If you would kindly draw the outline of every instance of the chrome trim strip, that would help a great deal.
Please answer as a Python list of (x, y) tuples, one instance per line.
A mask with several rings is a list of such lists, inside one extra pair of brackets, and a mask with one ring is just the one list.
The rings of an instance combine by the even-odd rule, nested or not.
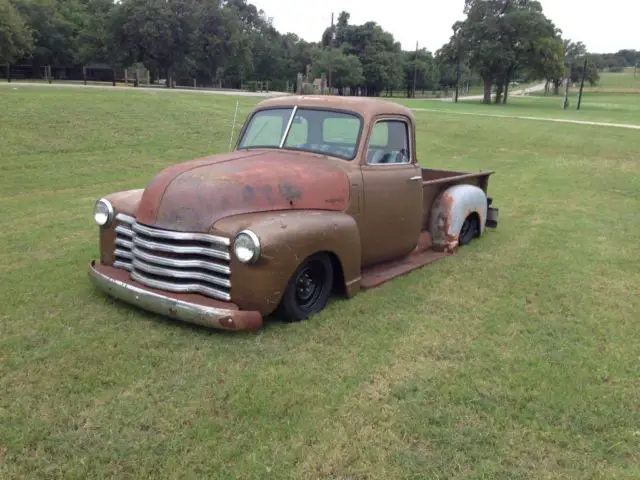
[(116, 238), (115, 243), (116, 246), (120, 246), (130, 250), (133, 248), (133, 242), (120, 238)]
[(129, 250), (116, 249), (114, 253), (116, 257), (120, 257), (128, 259), (133, 259), (133, 253)]
[(199, 280), (217, 285), (223, 287), (230, 288), (231, 284), (229, 280), (217, 276), (191, 270), (180, 270), (155, 266), (134, 258), (132, 264), (135, 271), (141, 270), (154, 275), (189, 280)]
[[(224, 252), (205, 247), (185, 246), (176, 246), (159, 243), (142, 239), (141, 237), (135, 236), (133, 241), (133, 245), (142, 247), (151, 250), (173, 253), (196, 254), (204, 255), (215, 258), (226, 260), (230, 260), (230, 256), (228, 252)], [(118, 243), (116, 239), (116, 244)]]
[(227, 247), (230, 245), (230, 240), (227, 238), (214, 235), (200, 233), (178, 232), (166, 230), (161, 230), (144, 226), (136, 222), (131, 226), (134, 232), (151, 237), (173, 240), (187, 240), (209, 242)]
[(130, 274), (132, 279), (153, 288), (180, 293), (200, 293), (215, 298), (226, 301), (231, 301), (231, 295), (218, 289), (194, 283), (195, 284), (189, 284), (179, 285), (148, 278), (143, 275), (140, 272), (134, 271)]
[(154, 263), (166, 266), (180, 268), (200, 268), (210, 270), (219, 273), (228, 275), (232, 272), (229, 267), (215, 262), (195, 259), (191, 260), (176, 259), (154, 255), (135, 247), (133, 249), (132, 257), (138, 258), (149, 263)]
[(121, 225), (118, 225), (115, 229), (116, 234), (120, 234), (125, 236), (132, 237), (134, 236), (134, 232), (129, 228), (125, 227)]
[(133, 269), (132, 264), (129, 262), (116, 261), (113, 263), (113, 267), (123, 269), (131, 272)]
[(132, 224), (135, 222), (135, 218), (131, 216), (127, 215), (123, 213), (118, 213), (116, 216), (116, 220), (123, 222), (123, 223)]

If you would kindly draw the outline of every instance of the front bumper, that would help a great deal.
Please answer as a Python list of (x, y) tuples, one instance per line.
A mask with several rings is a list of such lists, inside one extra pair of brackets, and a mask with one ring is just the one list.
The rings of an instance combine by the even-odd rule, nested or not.
[(99, 264), (91, 260), (89, 267), (89, 275), (92, 282), (103, 291), (113, 297), (146, 310), (186, 322), (224, 330), (255, 330), (260, 328), (264, 322), (261, 314), (256, 311), (241, 311), (235, 304), (220, 301), (193, 294), (175, 294), (149, 288), (130, 279), (127, 271)]

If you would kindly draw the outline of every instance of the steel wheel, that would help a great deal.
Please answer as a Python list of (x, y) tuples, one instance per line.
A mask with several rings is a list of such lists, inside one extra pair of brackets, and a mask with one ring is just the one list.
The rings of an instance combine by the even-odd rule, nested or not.
[(333, 266), (328, 254), (320, 253), (311, 256), (304, 260), (291, 277), (276, 313), (286, 321), (292, 322), (304, 320), (324, 309), (330, 297), (333, 284)]

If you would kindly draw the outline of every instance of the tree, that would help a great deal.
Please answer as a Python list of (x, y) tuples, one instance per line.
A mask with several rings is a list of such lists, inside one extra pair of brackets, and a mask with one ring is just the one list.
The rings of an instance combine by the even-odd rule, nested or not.
[(196, 12), (194, 3), (190, 0), (124, 0), (116, 6), (115, 14), (117, 26), (115, 33), (118, 45), (124, 53), (124, 58), (128, 63), (141, 62), (148, 68), (158, 68), (167, 74), (167, 86), (172, 88), (175, 68), (184, 68), (189, 54), (193, 52), (194, 36), (197, 31)]
[(550, 71), (550, 75), (547, 77), (548, 81), (553, 83), (554, 89), (554, 95), (559, 95), (559, 91), (560, 85), (567, 76), (570, 70), (569, 81), (576, 83), (581, 80), (584, 67), (584, 59), (586, 55), (590, 60), (588, 63), (586, 80), (593, 86), (597, 84), (599, 80), (598, 64), (597, 57), (588, 55), (586, 46), (581, 41), (575, 42), (569, 39), (563, 39), (563, 68)]
[(374, 22), (367, 22), (361, 25), (352, 25), (348, 24), (349, 16), (348, 12), (341, 12), (338, 17), (338, 22), (334, 25), (333, 32), (329, 26), (322, 35), (321, 44), (324, 48), (331, 44), (339, 49), (346, 55), (352, 55), (357, 57), (361, 63), (364, 76), (364, 85), (367, 95), (376, 96), (386, 89), (392, 90), (401, 86), (405, 78), (405, 65), (402, 51), (399, 43), (395, 41), (393, 35)]
[(462, 48), (470, 67), (480, 75), (484, 84), (484, 103), (491, 104), (491, 93), (493, 82), (497, 85), (496, 102), (500, 102), (504, 91), (505, 101), (508, 94), (508, 85), (519, 70), (531, 68), (536, 59), (535, 52), (540, 49), (540, 45), (556, 37), (556, 30), (552, 22), (544, 16), (540, 2), (531, 0), (465, 0), (465, 11), (467, 16), (465, 20), (454, 24), (454, 34), (449, 43), (449, 49), (454, 52)]
[(404, 52), (404, 82), (408, 98), (414, 94), (413, 90), (414, 72), (416, 81), (415, 86), (417, 90), (422, 90), (433, 89), (437, 76), (437, 71), (433, 55), (428, 51), (423, 48), (415, 52)]
[(538, 72), (541, 63), (548, 68), (558, 67), (560, 60), (558, 54), (560, 50), (560, 41), (557, 30), (554, 25), (542, 12), (542, 8), (538, 2), (523, 2), (519, 9), (507, 7), (505, 15), (500, 19), (505, 51), (509, 52), (505, 59), (502, 72), (502, 77), (498, 79), (498, 87), (496, 103), (500, 102), (500, 95), (504, 89), (503, 103), (507, 104), (509, 84), (517, 73), (523, 71)]
[(600, 79), (600, 75), (597, 66), (597, 62), (593, 55), (584, 54), (579, 57), (573, 58), (571, 62), (571, 74), (570, 79), (572, 83), (580, 83), (583, 75), (585, 58), (587, 61), (587, 66), (585, 80), (592, 86), (597, 85)]
[(5, 63), (10, 64), (23, 57), (30, 55), (33, 49), (33, 39), (31, 31), (18, 11), (8, 0), (0, 0), (0, 63)]
[(99, 62), (109, 64), (113, 69), (120, 59), (115, 43), (113, 19), (114, 9), (114, 4), (112, 0), (87, 0), (85, 6), (85, 14), (77, 36), (78, 46), (76, 50), (76, 61), (83, 64), (94, 62)]
[(543, 79), (547, 80), (547, 87), (550, 79), (561, 78), (565, 73), (563, 43), (562, 38), (556, 37), (554, 38), (547, 38), (542, 40), (536, 44), (532, 53), (532, 57), (525, 70), (529, 77), (535, 79)]
[(328, 66), (329, 56), (331, 56), (332, 74), (332, 87), (337, 88), (341, 96), (345, 87), (352, 87), (364, 84), (364, 78), (362, 65), (357, 56), (344, 54), (341, 49), (333, 49), (328, 51), (319, 51), (313, 61), (313, 68), (312, 70), (314, 77), (319, 77), (323, 74), (328, 74)]
[(77, 36), (84, 18), (84, 6), (74, 0), (14, 0), (14, 5), (25, 20), (29, 28), (33, 32), (34, 46), (30, 56), (34, 66), (47, 65), (61, 66), (74, 64), (77, 57)]
[[(192, 0), (10, 0), (0, 0), (0, 61), (29, 62), (35, 71), (43, 64), (67, 68), (95, 62), (124, 67), (140, 62), (154, 75), (164, 75), (169, 79), (168, 86), (173, 86), (173, 79), (196, 79), (199, 85), (213, 83), (236, 87), (252, 81), (269, 81), (275, 89), (283, 88), (301, 72), (306, 74), (310, 66), (315, 74), (328, 73), (329, 53), (331, 57), (333, 84), (343, 94), (346, 87), (355, 87), (371, 96), (404, 88), (409, 96), (415, 89), (448, 88), (457, 84), (484, 83), (486, 103), (491, 103), (492, 88), (506, 102), (510, 82), (517, 77), (552, 79), (559, 84), (570, 65), (574, 79), (580, 75), (585, 53), (562, 52), (560, 34), (542, 12), (539, 2), (531, 0), (465, 0), (466, 20), (454, 24), (454, 37), (434, 55), (424, 49), (403, 51), (393, 35), (374, 22), (352, 25), (348, 11), (339, 12), (334, 28), (327, 28), (317, 42), (304, 41), (293, 34), (279, 32), (265, 12), (246, 0), (218, 0), (207, 2)], [(638, 61), (640, 57), (635, 50), (624, 50), (617, 53), (589, 57), (589, 82), (597, 82), (599, 68), (623, 68)]]

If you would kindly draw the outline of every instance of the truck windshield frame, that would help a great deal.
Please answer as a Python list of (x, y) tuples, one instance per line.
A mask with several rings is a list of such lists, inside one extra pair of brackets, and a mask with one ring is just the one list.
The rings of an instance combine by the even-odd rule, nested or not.
[(237, 150), (264, 148), (306, 152), (331, 156), (346, 160), (356, 159), (364, 126), (364, 118), (354, 111), (314, 107), (301, 107), (294, 105), (267, 108), (258, 110), (253, 113), (241, 130), (237, 145)]

